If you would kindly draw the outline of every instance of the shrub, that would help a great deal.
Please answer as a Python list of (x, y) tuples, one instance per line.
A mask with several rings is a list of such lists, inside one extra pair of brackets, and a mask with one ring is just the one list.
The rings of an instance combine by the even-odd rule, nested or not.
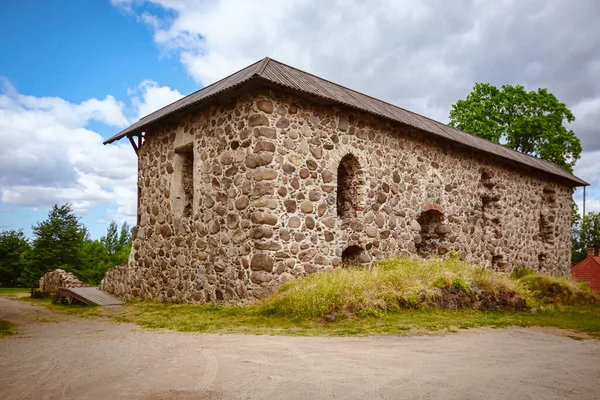
[(553, 304), (559, 305), (594, 304), (597, 300), (597, 296), (593, 294), (587, 283), (574, 281), (569, 278), (563, 277), (556, 277), (545, 275), (538, 273), (533, 272), (524, 276), (519, 280), (523, 291), (527, 292), (527, 296), (530, 301), (531, 305)]

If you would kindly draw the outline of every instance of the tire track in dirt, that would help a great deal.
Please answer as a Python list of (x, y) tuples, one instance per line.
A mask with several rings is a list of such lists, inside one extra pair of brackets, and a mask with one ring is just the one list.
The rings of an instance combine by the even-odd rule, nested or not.
[[(30, 388), (26, 390), (23, 394), (17, 397), (16, 399), (21, 400), (25, 399), (26, 397), (35, 392), (36, 389), (49, 378), (51, 373), (55, 370), (57, 366), (61, 365), (59, 360), (55, 359), (52, 366), (40, 380), (34, 385)], [(59, 350), (65, 350), (68, 346), (67, 343), (59, 348), (58, 354), (63, 353)], [(71, 358), (66, 364), (62, 364), (66, 370), (71, 363)]]
[[(103, 368), (107, 371), (111, 371), (108, 376), (104, 377), (101, 382), (106, 383), (110, 382), (112, 378), (116, 375), (116, 369), (120, 370), (127, 375), (132, 374), (130, 370), (127, 370), (117, 363), (123, 360), (121, 356), (120, 350), (117, 356), (109, 354), (109, 349), (111, 350), (122, 347), (119, 345), (113, 345), (111, 346), (101, 346), (106, 359), (112, 360), (108, 363), (100, 362), (92, 365), (86, 364), (88, 367), (68, 381), (63, 385), (62, 396), (63, 400), (68, 398), (72, 398), (72, 396), (67, 397), (68, 388), (76, 381), (93, 371), (95, 371), (99, 368)], [(133, 346), (123, 346), (124, 348), (132, 347), (132, 351), (130, 351), (125, 363), (128, 363), (132, 360), (134, 356), (139, 350), (140, 346), (138, 337), (133, 337)], [(120, 337), (119, 344), (126, 344), (132, 340), (130, 339), (126, 340)]]
[[(333, 399), (333, 392), (328, 380), (325, 379), (322, 374), (317, 374), (317, 378), (316, 378), (321, 396), (317, 397), (320, 399)], [(304, 367), (309, 367), (312, 369), (316, 369), (316, 365), (310, 357), (298, 350), (298, 345), (292, 346), (286, 346), (290, 352), (302, 361)]]
[(377, 383), (375, 374), (373, 373), (373, 369), (374, 363), (371, 357), (372, 350), (366, 353), (366, 358), (368, 362), (368, 367), (366, 370), (367, 376), (367, 380), (369, 392), (369, 398), (372, 399), (380, 398), (379, 386)]
[(198, 383), (194, 390), (197, 392), (202, 391), (208, 388), (213, 382), (216, 377), (218, 369), (218, 361), (216, 355), (210, 350), (206, 348), (202, 348), (201, 351), (204, 355), (207, 363), (205, 372), (202, 378)]
[[(278, 387), (278, 383), (276, 379), (270, 377), (270, 388), (262, 393), (253, 395), (249, 400), (257, 400), (267, 398), (276, 391)], [(263, 353), (257, 351), (251, 348), (247, 348), (247, 350), (255, 354), (262, 359), (265, 365), (272, 365), (272, 361)], [(284, 379), (284, 381), (289, 381), (289, 379)], [(261, 389), (265, 387), (261, 386)]]

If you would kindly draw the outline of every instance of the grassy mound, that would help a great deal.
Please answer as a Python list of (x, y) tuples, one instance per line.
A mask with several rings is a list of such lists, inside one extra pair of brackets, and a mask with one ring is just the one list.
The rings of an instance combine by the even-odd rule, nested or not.
[(540, 274), (524, 268), (518, 268), (513, 272), (512, 277), (517, 280), (521, 291), (527, 294), (529, 306), (562, 305), (581, 305), (594, 304), (600, 299), (591, 290), (588, 284), (584, 282), (578, 282), (566, 277), (557, 277)]
[(331, 272), (312, 275), (284, 286), (260, 305), (263, 311), (268, 314), (302, 318), (376, 315), (387, 312), (406, 309), (433, 308), (486, 310), (523, 310), (532, 307), (540, 307), (551, 302), (562, 304), (591, 304), (597, 299), (585, 285), (573, 282), (568, 279), (546, 276), (521, 269), (521, 273), (512, 275), (495, 272), (452, 259), (448, 260), (420, 261), (399, 257), (379, 262), (369, 269), (337, 269)]

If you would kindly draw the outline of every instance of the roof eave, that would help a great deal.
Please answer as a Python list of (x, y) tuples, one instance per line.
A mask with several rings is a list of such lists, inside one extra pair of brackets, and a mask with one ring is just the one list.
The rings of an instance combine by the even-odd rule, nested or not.
[[(110, 144), (125, 137), (139, 134), (152, 125), (159, 123), (177, 114), (186, 113), (191, 109), (205, 103), (213, 102), (217, 98), (235, 91), (251, 81), (260, 81), (270, 86), (274, 85), (279, 88), (320, 99), (371, 114), (376, 116), (403, 124), (427, 133), (440, 140), (447, 141), (468, 148), (491, 155), (510, 164), (517, 164), (549, 175), (569, 183), (572, 187), (589, 186), (587, 182), (564, 170), (558, 171), (559, 167), (551, 163), (556, 172), (551, 171), (546, 168), (512, 158), (508, 155), (504, 155), (502, 151), (498, 152), (483, 149), (477, 145), (455, 139), (453, 135), (445, 135), (437, 132), (438, 128), (430, 129), (414, 125), (403, 119), (399, 119), (388, 116), (372, 107), (361, 107), (349, 102), (312, 92), (300, 87), (294, 87), (288, 82), (275, 79), (266, 72), (267, 68), (286, 67), (311, 76), (316, 79), (325, 81), (319, 77), (275, 61), (270, 67), (271, 58), (264, 58), (251, 65), (150, 114), (103, 142), (104, 145)], [(429, 120), (432, 124), (447, 125), (363, 94), (334, 83), (326, 81), (331, 84), (360, 96), (365, 96), (374, 100), (419, 117)], [(194, 100), (194, 96), (207, 91), (208, 93)], [(467, 135), (467, 133), (454, 129), (457, 132)], [(519, 152), (521, 157), (527, 156)], [(532, 157), (539, 163), (539, 159)]]

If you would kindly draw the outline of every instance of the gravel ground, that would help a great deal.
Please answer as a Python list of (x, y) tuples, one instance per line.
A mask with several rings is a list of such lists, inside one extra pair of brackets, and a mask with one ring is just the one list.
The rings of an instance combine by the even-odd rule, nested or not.
[(600, 399), (600, 340), (573, 340), (564, 331), (536, 329), (480, 329), (436, 336), (398, 337), (299, 337), (189, 334), (167, 331), (141, 331), (136, 326), (97, 319), (84, 319), (57, 314), (45, 308), (0, 297), (0, 317), (19, 324), (19, 335), (0, 339), (0, 399), (254, 399), (481, 399)]

